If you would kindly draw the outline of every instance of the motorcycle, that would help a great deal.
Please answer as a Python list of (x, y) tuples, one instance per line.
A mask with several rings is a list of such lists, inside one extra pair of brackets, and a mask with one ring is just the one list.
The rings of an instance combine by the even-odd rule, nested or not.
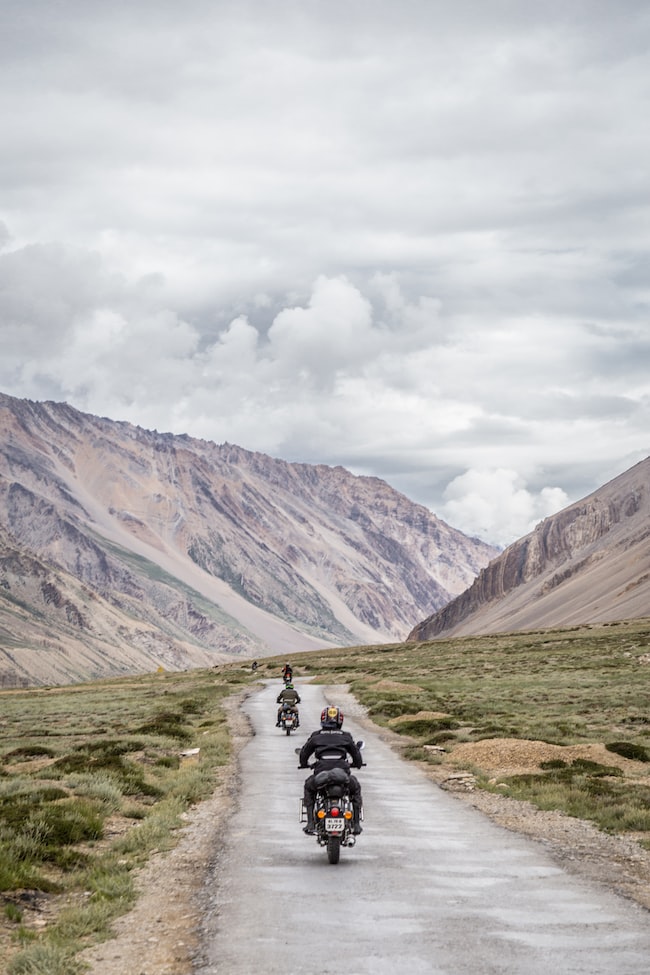
[(299, 727), (299, 716), (297, 708), (293, 707), (293, 708), (286, 707), (282, 709), (280, 717), (280, 728), (287, 733), (285, 734), (288, 736)]
[[(357, 837), (353, 832), (354, 811), (349, 789), (349, 771), (342, 768), (334, 768), (317, 773), (315, 781), (316, 789), (316, 798), (314, 806), (314, 817), (315, 829), (314, 834), (319, 845), (326, 847), (329, 864), (338, 864), (341, 846), (351, 848), (356, 844)], [(304, 801), (301, 797), (299, 823), (307, 823), (307, 810)], [(357, 747), (362, 750), (365, 742), (357, 741)], [(359, 819), (363, 822), (363, 807), (361, 807)], [(313, 770), (314, 765), (309, 765), (309, 769)], [(300, 749), (296, 749), (296, 754), (300, 754)]]

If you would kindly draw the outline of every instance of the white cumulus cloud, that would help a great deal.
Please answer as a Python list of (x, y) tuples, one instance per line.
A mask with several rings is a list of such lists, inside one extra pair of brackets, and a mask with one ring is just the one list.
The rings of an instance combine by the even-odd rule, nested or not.
[(505, 545), (569, 501), (577, 500), (650, 453), (650, 401), (648, 130), (650, 10), (646, 4), (579, 0), (567, 5), (410, 1), (392, 4), (220, 2), (90, 4), (77, 0), (5, 4), (0, 35), (0, 110), (3, 138), (0, 191), (0, 390), (18, 397), (66, 400), (81, 409), (153, 428), (231, 442), (296, 461), (337, 464), (385, 479), (462, 530)]

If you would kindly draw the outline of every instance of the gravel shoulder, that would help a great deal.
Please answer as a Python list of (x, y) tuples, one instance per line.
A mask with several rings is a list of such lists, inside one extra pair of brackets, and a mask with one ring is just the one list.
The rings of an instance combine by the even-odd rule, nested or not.
[[(178, 845), (170, 852), (153, 856), (137, 878), (139, 897), (134, 909), (114, 924), (114, 938), (83, 953), (82, 957), (94, 975), (188, 975), (199, 950), (200, 897), (220, 845), (222, 832), (237, 803), (238, 779), (238, 753), (252, 733), (240, 707), (244, 694), (228, 701), (229, 722), (233, 741), (233, 759), (214, 795), (190, 811)], [(504, 828), (538, 841), (564, 869), (630, 899), (650, 911), (650, 854), (632, 840), (604, 835), (589, 823), (554, 812), (542, 812), (529, 804), (472, 788), (471, 778), (450, 762), (438, 765), (419, 763), (427, 777)], [(404, 747), (405, 737), (372, 724), (354, 698), (342, 687), (332, 687), (328, 691), (361, 726), (376, 734), (399, 753)], [(498, 772), (498, 750), (491, 749), (491, 768)], [(507, 751), (504, 768), (512, 761), (511, 751)]]

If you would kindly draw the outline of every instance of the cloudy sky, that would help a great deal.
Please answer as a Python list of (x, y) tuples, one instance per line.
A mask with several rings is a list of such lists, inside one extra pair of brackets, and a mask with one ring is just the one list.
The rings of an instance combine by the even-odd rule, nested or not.
[(154, 429), (238, 444), (288, 460), (344, 466), (356, 473), (377, 475), (462, 530), (503, 546), (650, 454), (650, 4), (645, 0), (326, 0), (127, 0), (3, 0), (0, 9), (0, 391), (22, 398), (64, 400), (82, 410)]

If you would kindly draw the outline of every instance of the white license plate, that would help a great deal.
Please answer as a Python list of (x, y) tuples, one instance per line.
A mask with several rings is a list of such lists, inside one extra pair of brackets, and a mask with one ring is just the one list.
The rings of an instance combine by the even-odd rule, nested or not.
[(325, 826), (326, 832), (336, 833), (344, 831), (345, 825), (345, 820), (336, 818), (327, 818), (325, 822)]

